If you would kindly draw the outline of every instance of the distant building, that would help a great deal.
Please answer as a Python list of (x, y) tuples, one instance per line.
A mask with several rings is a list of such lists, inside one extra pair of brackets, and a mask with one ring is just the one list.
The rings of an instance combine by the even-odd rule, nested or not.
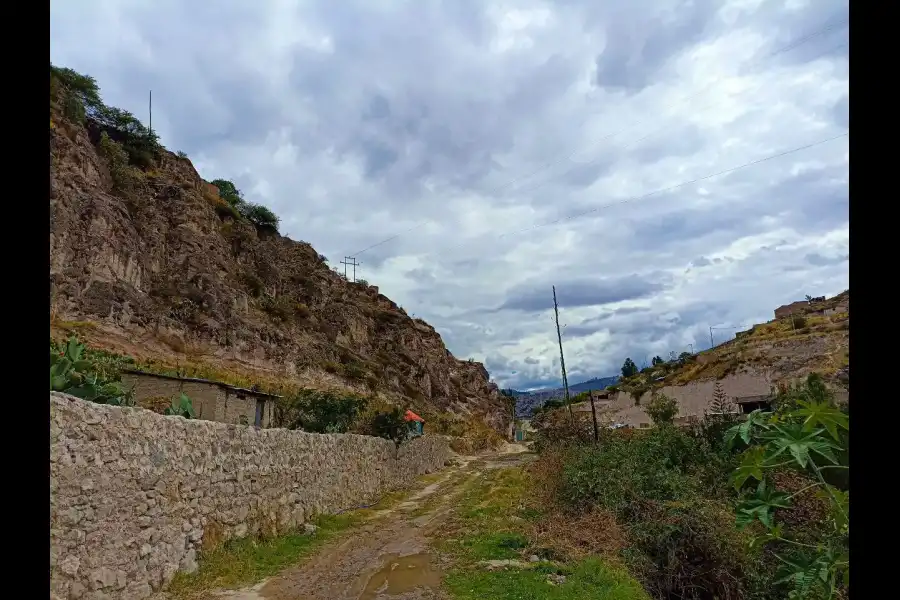
[(803, 314), (809, 307), (809, 302), (803, 300), (784, 305), (781, 306), (775, 309), (774, 313), (776, 319), (780, 319), (789, 317), (793, 314)]
[(234, 424), (252, 425), (263, 428), (272, 427), (275, 404), (279, 396), (254, 390), (241, 388), (220, 382), (196, 378), (188, 378), (155, 374), (133, 370), (127, 370), (122, 373), (123, 387), (132, 389), (137, 403), (142, 405), (156, 399), (177, 398), (183, 393), (190, 398), (197, 419), (201, 419)]
[(740, 414), (746, 415), (758, 409), (768, 411), (772, 409), (772, 397), (770, 393), (765, 395), (759, 395), (740, 397), (734, 399), (735, 404), (737, 405), (740, 411)]
[(517, 442), (522, 442), (527, 440), (534, 431), (534, 429), (531, 424), (531, 420), (526, 418), (521, 419), (517, 419), (514, 428), (514, 440)]

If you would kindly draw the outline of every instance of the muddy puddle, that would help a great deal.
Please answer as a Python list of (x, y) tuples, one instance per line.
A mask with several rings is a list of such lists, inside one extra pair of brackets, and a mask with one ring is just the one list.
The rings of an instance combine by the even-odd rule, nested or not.
[(433, 557), (426, 552), (406, 556), (388, 555), (384, 557), (384, 566), (370, 577), (358, 600), (378, 600), (403, 596), (425, 589), (435, 589), (440, 585), (441, 573), (434, 566)]

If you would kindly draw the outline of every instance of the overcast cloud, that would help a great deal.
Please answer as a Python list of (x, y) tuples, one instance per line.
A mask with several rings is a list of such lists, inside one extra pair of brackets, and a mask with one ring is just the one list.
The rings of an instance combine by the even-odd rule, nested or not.
[[(847, 1), (828, 0), (733, 0), (597, 2), (589, 0), (530, 1), (224, 0), (203, 3), (174, 0), (62, 0), (51, 5), (51, 61), (95, 76), (107, 102), (145, 117), (148, 90), (154, 90), (153, 125), (168, 148), (187, 152), (204, 179), (231, 178), (249, 199), (268, 205), (281, 216), (283, 234), (310, 242), (336, 265), (341, 258), (402, 232), (397, 238), (359, 254), (362, 276), (412, 313), (434, 323), (456, 357), (482, 359), (499, 384), (525, 388), (559, 383), (551, 285), (557, 288), (570, 381), (616, 373), (627, 355), (640, 365), (648, 356), (708, 347), (710, 327), (742, 326), (770, 319), (775, 306), (810, 295), (834, 295), (849, 286), (848, 136), (712, 178), (706, 176), (845, 133), (849, 125)], [(734, 330), (713, 330), (718, 343)]]

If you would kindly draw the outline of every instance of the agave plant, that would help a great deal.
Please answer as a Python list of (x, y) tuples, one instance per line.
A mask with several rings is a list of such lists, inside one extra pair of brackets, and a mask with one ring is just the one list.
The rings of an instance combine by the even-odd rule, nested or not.
[(72, 336), (66, 343), (62, 350), (57, 352), (50, 351), (50, 391), (56, 391), (63, 392), (82, 399), (102, 404), (119, 405), (133, 405), (132, 393), (124, 391), (118, 383), (100, 380), (94, 370), (92, 362), (84, 358), (85, 346)]
[(165, 409), (164, 414), (171, 416), (180, 416), (189, 419), (196, 418), (191, 399), (186, 394), (182, 393), (179, 398), (173, 398), (171, 405)]

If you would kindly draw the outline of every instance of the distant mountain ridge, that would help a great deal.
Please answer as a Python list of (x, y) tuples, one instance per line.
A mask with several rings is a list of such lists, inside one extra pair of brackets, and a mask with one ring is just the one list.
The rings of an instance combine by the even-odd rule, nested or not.
[[(564, 398), (565, 394), (564, 388), (551, 388), (528, 391), (508, 390), (516, 399), (516, 417), (530, 417), (536, 409), (551, 399)], [(589, 390), (601, 390), (619, 381), (617, 376), (595, 378), (569, 386), (570, 397)]]

